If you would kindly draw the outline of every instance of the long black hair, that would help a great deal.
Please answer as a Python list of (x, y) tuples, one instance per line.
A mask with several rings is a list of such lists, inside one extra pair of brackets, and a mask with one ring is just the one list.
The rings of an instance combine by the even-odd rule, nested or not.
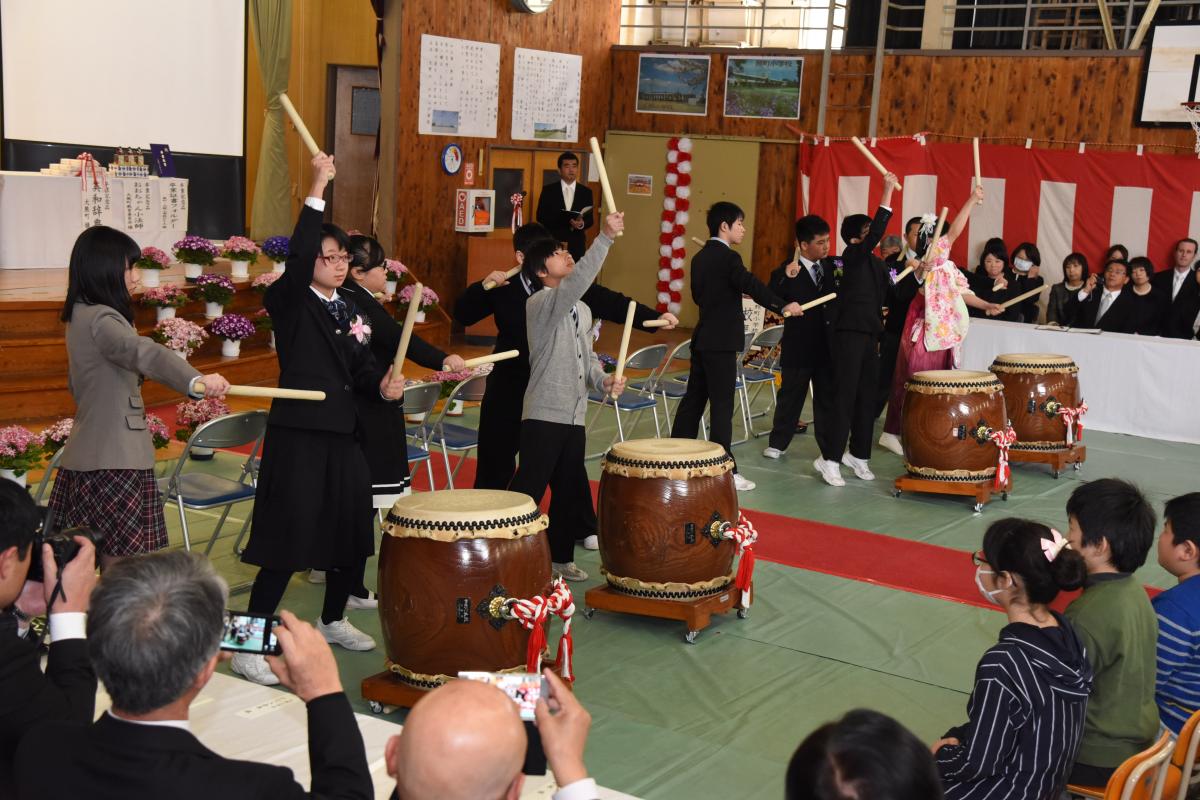
[(349, 237), (350, 268), (359, 268), (365, 272), (378, 267), (382, 267), (386, 259), (386, 252), (377, 240), (369, 236), (358, 234)]
[(1006, 517), (991, 524), (985, 534), (983, 544), (984, 559), (996, 573), (1005, 572), (1020, 576), (1024, 584), (1028, 600), (1032, 603), (1045, 605), (1053, 601), (1061, 590), (1070, 591), (1081, 587), (1087, 574), (1083, 556), (1068, 547), (1061, 548), (1052, 562), (1048, 557), (1042, 541), (1054, 542), (1055, 538), (1050, 528), (1036, 521)]
[(124, 278), (131, 265), (141, 257), (141, 250), (135, 241), (124, 232), (105, 226), (87, 228), (77, 237), (70, 256), (67, 293), (60, 319), (64, 322), (70, 322), (73, 308), (76, 303), (110, 306), (132, 324), (133, 320), (132, 302)]

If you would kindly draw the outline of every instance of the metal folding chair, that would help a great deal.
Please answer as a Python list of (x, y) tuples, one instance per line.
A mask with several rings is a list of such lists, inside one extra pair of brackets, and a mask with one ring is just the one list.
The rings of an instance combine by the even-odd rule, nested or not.
[[(477, 375), (463, 381), (456, 385), (445, 402), (442, 409), (433, 420), (427, 419), (418, 430), (409, 429), (408, 433), (410, 437), (420, 437), (426, 444), (427, 448), (434, 446), (441, 448), (447, 480), (447, 488), (454, 489), (454, 479), (465, 460), (466, 454), (478, 446), (478, 429), (443, 421), (447, 412), (455, 400), (467, 402), (478, 402), (482, 400), (486, 384), (487, 375)], [(451, 451), (462, 453), (459, 462), (451, 469), (448, 454)]]
[[(673, 422), (670, 412), (670, 401), (680, 402), (686, 392), (686, 373), (679, 375), (668, 377), (666, 373), (677, 361), (690, 362), (691, 356), (691, 340), (689, 339), (678, 344), (668, 356), (651, 390), (658, 397), (662, 399), (668, 431), (673, 427)], [(702, 417), (701, 422), (701, 433), (704, 439), (708, 438), (706, 422)], [(647, 386), (652, 382), (648, 381), (642, 386)]]
[(65, 451), (65, 447), (60, 447), (47, 464), (44, 472), (33, 494), (33, 498), (36, 504), (41, 505), (44, 496), (53, 475), (57, 469)]
[(431, 492), (436, 490), (431, 456), (424, 422), (428, 419), (440, 398), (441, 386), (440, 382), (424, 382), (410, 385), (405, 388), (403, 401), (405, 415), (422, 415), (423, 419), (422, 425), (416, 429), (405, 429), (408, 439), (416, 439), (419, 444), (407, 443), (407, 457), (411, 474), (413, 466), (424, 462)]
[[(588, 404), (598, 406), (591, 419), (585, 423), (585, 431), (590, 431), (605, 406), (613, 408), (617, 426), (617, 433), (612, 442), (625, 441), (625, 432), (621, 417), (622, 412), (635, 414), (629, 429), (633, 432), (645, 411), (649, 409), (653, 416), (657, 439), (662, 435), (657, 410), (657, 400), (653, 392), (641, 387), (630, 384), (615, 402), (608, 394), (595, 390), (588, 392)], [(663, 360), (668, 347), (661, 343), (639, 349), (626, 358), (624, 370), (647, 371), (651, 374), (646, 381), (652, 385), (658, 383), (658, 378), (669, 362)], [(606, 447), (604, 451), (586, 455), (587, 460), (598, 457), (607, 452)]]
[[(775, 381), (781, 341), (784, 329), (782, 324), (766, 328), (754, 337), (747, 348), (758, 348), (762, 354), (757, 361), (758, 367), (744, 367), (739, 358), (739, 372), (741, 379), (741, 391), (747, 414), (747, 420), (750, 424), (749, 433), (755, 437), (765, 435), (771, 431), (758, 431), (753, 428), (753, 419), (771, 413), (777, 400)], [(756, 414), (751, 412), (764, 384), (769, 386), (772, 394), (771, 402), (766, 409)], [(754, 396), (749, 395), (748, 388), (752, 384), (755, 388)]]

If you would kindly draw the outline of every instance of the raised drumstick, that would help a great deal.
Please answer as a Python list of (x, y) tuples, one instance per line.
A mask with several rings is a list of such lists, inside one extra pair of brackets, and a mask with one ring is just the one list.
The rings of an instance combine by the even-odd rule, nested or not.
[(414, 284), (410, 302), (403, 326), (401, 338), (393, 363), (393, 374), (402, 374), (403, 367), (419, 308), (423, 290), (423, 286), (419, 282)]
[(690, 237), (692, 242), (696, 244), (701, 247), (705, 246), (705, 242), (697, 237)]
[[(286, 93), (279, 93), (279, 101), (293, 123), (302, 141), (313, 156), (317, 155), (322, 152)], [(332, 167), (329, 171), (329, 178), (334, 179), (336, 172)]]
[[(975, 184), (977, 188), (982, 186), (980, 158), (980, 153), (979, 149), (980, 141), (978, 137), (973, 137), (973, 153), (975, 176)], [(982, 204), (982, 199), (978, 199), (976, 204)]]
[(939, 215), (935, 228), (934, 235), (927, 246), (926, 251), (921, 260), (926, 263), (931, 263), (936, 249), (937, 244), (940, 239), (948, 212), (948, 207), (943, 207)]
[[(868, 160), (881, 174), (886, 175), (888, 170), (857, 136), (855, 136), (850, 138), (853, 143)], [(896, 189), (902, 190), (902, 185), (898, 181)]]
[[(597, 169), (601, 185), (604, 202), (610, 214), (619, 211), (616, 207), (600, 147), (596, 137), (591, 137), (589, 141), (593, 156), (596, 160)], [(618, 230), (617, 235), (619, 238), (623, 232)]]
[[(521, 266), (516, 266), (506, 272), (506, 280), (514, 277), (521, 272)], [(484, 281), (482, 287), (485, 291), (489, 291), (495, 288), (498, 284), (490, 279)]]
[[(630, 299), (627, 309), (626, 319), (624, 325), (621, 342), (614, 375), (614, 392), (616, 384), (623, 376), (625, 362), (627, 357), (629, 344), (636, 308), (636, 302)], [(611, 396), (614, 400), (618, 399), (620, 393), (612, 393)]]
[(464, 369), (469, 369), (486, 364), (507, 360), (519, 356), (519, 351), (514, 349), (485, 355), (465, 360), (464, 363)]
[(1040, 293), (1043, 287), (1038, 287), (1008, 300), (1003, 303), (999, 304), (1000, 308), (1006, 309), (1032, 297)]
[[(247, 385), (231, 385), (226, 394), (234, 396), (259, 397), (278, 399), (288, 399), (314, 401), (322, 401), (326, 399), (326, 392), (318, 390), (304, 390), (273, 387), (263, 387)], [(202, 392), (206, 389), (203, 381), (196, 381), (192, 387), (198, 392)]]

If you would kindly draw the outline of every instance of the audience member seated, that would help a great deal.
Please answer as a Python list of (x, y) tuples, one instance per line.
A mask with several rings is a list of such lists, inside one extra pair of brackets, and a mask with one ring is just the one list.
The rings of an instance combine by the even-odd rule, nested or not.
[[(43, 516), (25, 488), (10, 480), (0, 478), (0, 610), (0, 683), (0, 798), (13, 796), (13, 757), (22, 736), (38, 724), (54, 720), (89, 721), (93, 718), (97, 681), (87, 656), (84, 628), (89, 597), (95, 582), (95, 550), (90, 540), (78, 536), (79, 551), (62, 570), (60, 595), (52, 599), (59, 577), (57, 566), (48, 544), (35, 549), (34, 544)], [(49, 653), (45, 674), (40, 667), (39, 638), (30, 634), (29, 617), (44, 614), (49, 605)], [(26, 580), (33, 559), (41, 560), (45, 583)]]
[(1138, 488), (1121, 479), (1107, 478), (1084, 483), (1074, 490), (1066, 506), (1070, 526), (1068, 536), (1072, 548), (1083, 556), (1088, 574), (1083, 593), (1068, 606), (1065, 613), (1082, 640), (1095, 677), (1087, 708), (1084, 732), (1069, 783), (1102, 787), (1121, 762), (1152, 745), (1159, 730), (1159, 715), (1155, 700), (1155, 652), (1158, 628), (1153, 608), (1142, 585), (1132, 575), (1144, 563), (1154, 538), (1155, 514)]
[(900, 236), (893, 234), (884, 237), (880, 244), (879, 251), (880, 258), (886, 263), (891, 263), (897, 261), (897, 256), (903, 251), (902, 240)]
[(1147, 257), (1137, 257), (1130, 260), (1129, 264), (1131, 288), (1134, 304), (1132, 332), (1140, 335), (1153, 336), (1159, 335), (1161, 326), (1167, 316), (1170, 304), (1166, 292), (1152, 286), (1151, 281), (1154, 271), (1152, 262)]
[[(1008, 265), (1008, 255), (1002, 240), (994, 237), (986, 243), (978, 266), (973, 273), (967, 273), (969, 286), (978, 298), (988, 303), (1000, 304), (1020, 294), (1018, 279)], [(1004, 321), (1020, 321), (1020, 312), (1017, 306), (1006, 308), (1003, 313), (991, 318)], [(983, 317), (987, 314), (981, 308), (968, 308), (969, 315), (973, 317)]]
[(976, 670), (975, 685), (968, 703), (968, 723), (949, 732), (932, 746), (947, 800), (1004, 796), (1010, 800), (1043, 800), (1060, 796), (1084, 728), (1084, 717), (1093, 674), (1078, 635), (1067, 620), (1048, 607), (1061, 590), (1079, 589), (1087, 575), (1083, 559), (1060, 533), (1034, 521), (1011, 518), (994, 522), (985, 533), (982, 552), (976, 555), (975, 582), (984, 598), (1005, 610), (1009, 624), (1001, 630), (998, 643), (985, 652)]
[[(1018, 295), (1044, 286), (1045, 280), (1039, 276), (1040, 270), (1040, 252), (1034, 243), (1023, 242), (1013, 251), (1012, 262), (1019, 289)], [(1036, 295), (1018, 304), (1020, 321), (1036, 325), (1039, 315), (1039, 295)]]
[(1195, 579), (1200, 575), (1200, 491), (1173, 498), (1165, 504), (1163, 529), (1158, 544), (1158, 563), (1178, 580), (1178, 585), (1160, 594), (1152, 601), (1158, 620), (1156, 696), (1161, 721), (1177, 736), (1190, 716), (1200, 709), (1200, 580)]
[(188, 729), (189, 708), (217, 667), (228, 589), (204, 557), (183, 551), (165, 551), (122, 561), (106, 570), (93, 594), (88, 622), (88, 650), (95, 669), (112, 699), (112, 708), (95, 723), (46, 723), (25, 737), (17, 751), (16, 765), (18, 798), (64, 800), (84, 797), (94, 800), (280, 800), (311, 797), (368, 800), (375, 797), (362, 740), (329, 646), (317, 629), (284, 610), (276, 634), (284, 655), (267, 659), (280, 681), (307, 704), (312, 791), (305, 792), (288, 768), (226, 759), (207, 749)]
[(1089, 274), (1087, 259), (1083, 254), (1074, 251), (1064, 259), (1062, 266), (1064, 280), (1052, 286), (1047, 300), (1046, 319), (1047, 324), (1057, 324), (1064, 327), (1068, 327), (1073, 323), (1068, 308), (1070, 301), (1084, 286)]
[(1106, 263), (1110, 260), (1116, 258), (1127, 261), (1131, 258), (1128, 250), (1123, 244), (1112, 244), (1105, 253), (1101, 263)]
[[(501, 689), (476, 681), (454, 680), (434, 690), (417, 702), (407, 717), (402, 732), (388, 741), (384, 751), (388, 772), (397, 782), (393, 800), (516, 800), (521, 795), (527, 736), (515, 703)], [(588, 777), (583, 755), (592, 717), (551, 669), (544, 670), (548, 695), (537, 701), (536, 724), (548, 764), (559, 787), (553, 800), (594, 800), (598, 795), (595, 782)]]
[(808, 736), (794, 753), (788, 767), (785, 794), (786, 800), (939, 800), (943, 797), (939, 779), (928, 749), (916, 736), (891, 717), (871, 710), (857, 709), (849, 712), (839, 720), (823, 725)]
[(1101, 286), (1095, 274), (1089, 276), (1083, 288), (1069, 300), (1068, 312), (1072, 320), (1072, 327), (1088, 329), (1098, 328), (1104, 331), (1123, 333), (1133, 333), (1135, 305), (1132, 292), (1126, 288), (1128, 281), (1128, 263), (1122, 260), (1111, 259), (1104, 266)]
[(1200, 271), (1193, 268), (1197, 252), (1197, 243), (1194, 239), (1186, 238), (1180, 240), (1175, 247), (1173, 268), (1154, 274), (1151, 284), (1170, 298), (1168, 313), (1160, 324), (1160, 335), (1173, 338), (1191, 339), (1197, 335), (1197, 325), (1200, 315)]

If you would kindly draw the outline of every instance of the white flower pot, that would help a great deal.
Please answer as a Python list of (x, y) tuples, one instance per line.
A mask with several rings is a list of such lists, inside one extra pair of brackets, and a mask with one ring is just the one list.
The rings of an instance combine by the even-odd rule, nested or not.
[(235, 260), (231, 261), (232, 275), (233, 280), (238, 281), (244, 281), (249, 279), (249, 274), (248, 269), (249, 265), (248, 261)]
[(5, 478), (14, 481), (22, 487), (27, 487), (28, 474), (23, 472), (20, 476), (16, 476), (12, 470), (4, 469), (0, 469), (0, 478)]
[(221, 353), (223, 357), (235, 358), (240, 355), (240, 347), (241, 341), (228, 339), (222, 339)]
[(285, 273), (286, 262), (280, 261), (274, 261), (272, 265), (272, 272), (277, 273)]
[(423, 310), (418, 310), (416, 317), (416, 323), (424, 323), (426, 320), (426, 312)]
[(463, 401), (459, 399), (455, 399), (450, 405), (450, 406), (446, 413), (447, 416), (457, 417), (463, 415)]
[(205, 302), (205, 319), (215, 319), (223, 315), (223, 306), (221, 303), (211, 302)]
[(276, 346), (275, 332), (272, 330), (269, 337), (269, 345), (270, 349), (275, 350)]
[(389, 294), (395, 294), (397, 288), (398, 282), (397, 280), (386, 280), (386, 292)]
[(187, 352), (183, 350), (171, 350), (175, 355), (186, 362), (188, 358)]
[(166, 319), (175, 318), (177, 309), (173, 307), (156, 307), (156, 323)]
[(142, 269), (140, 272), (140, 281), (143, 288), (155, 288), (160, 286), (160, 271), (156, 269)]
[(197, 279), (203, 272), (203, 266), (199, 264), (195, 264), (183, 262), (185, 278), (190, 279)]

